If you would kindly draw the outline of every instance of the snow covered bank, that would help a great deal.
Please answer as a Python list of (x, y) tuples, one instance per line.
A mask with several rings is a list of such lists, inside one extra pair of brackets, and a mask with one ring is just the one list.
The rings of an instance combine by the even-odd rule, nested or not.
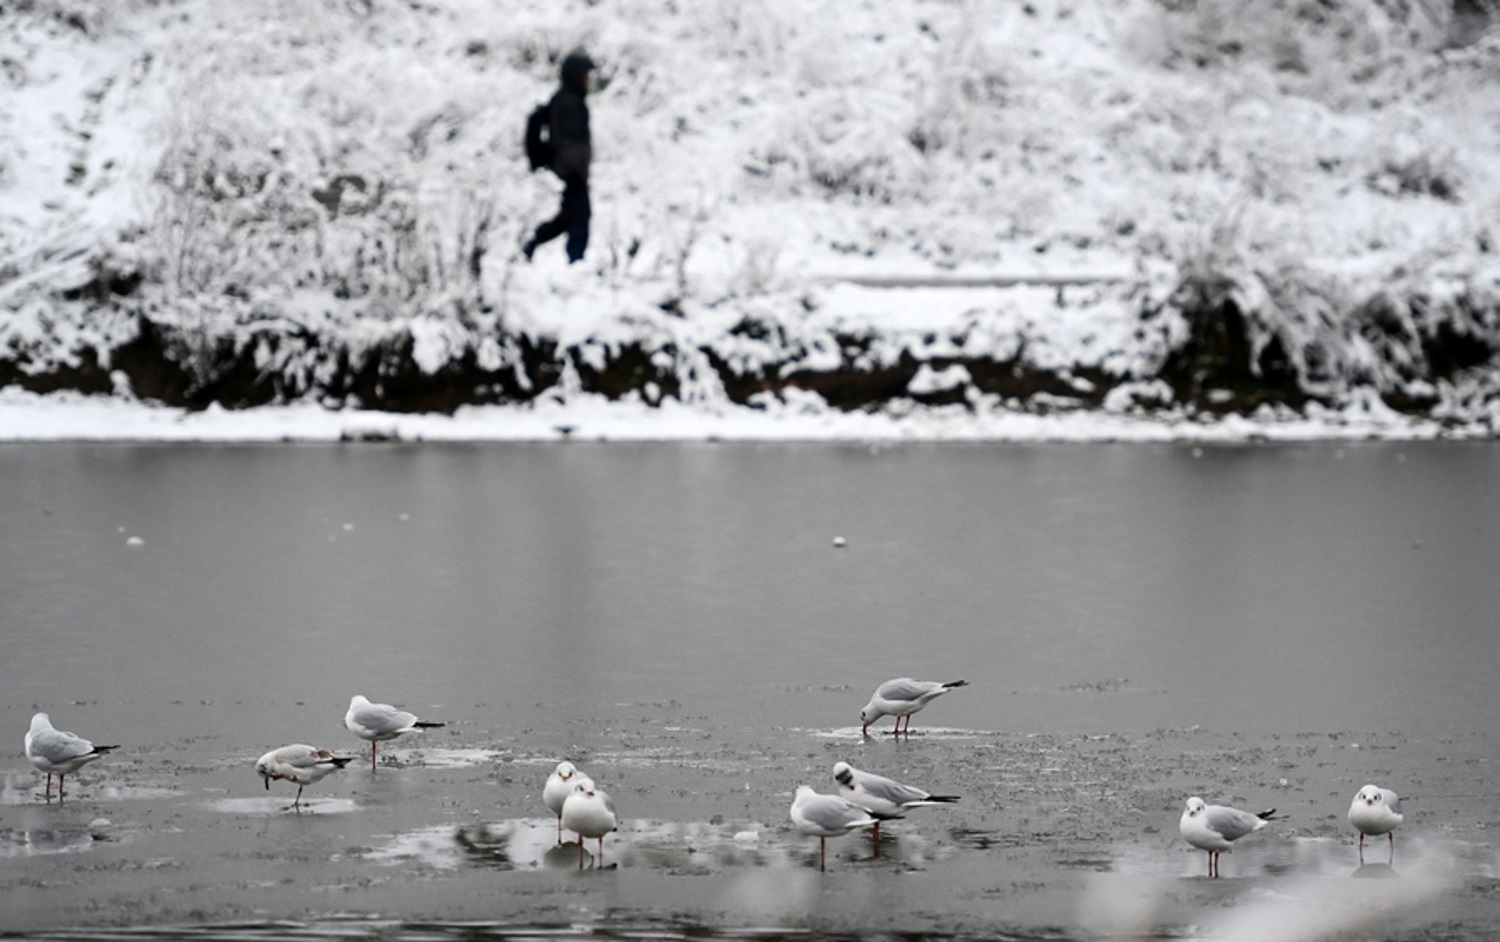
[[(222, 420), (242, 409), (332, 417), (303, 434), (362, 437), (368, 409), (384, 411), (399, 437), (548, 437), (610, 417), (608, 437), (748, 436), (969, 437), (1179, 436), (1211, 417), (1215, 435), (1300, 434), (1489, 435), (1500, 400), (1500, 39), (1480, 5), (1119, 0), (1014, 3), (865, 0), (830, 18), (814, 0), (678, 4), (657, 0), (554, 4), (288, 1), (249, 6), (217, 0), (40, 0), (1, 11), (7, 88), (0, 124), (0, 437), (50, 437), (25, 416), (90, 412), (30, 394), (85, 393), (104, 414), (120, 403), (159, 403), (210, 439), (262, 424)], [(528, 266), (516, 246), (555, 201), (555, 180), (526, 172), (519, 141), (525, 112), (550, 92), (560, 55), (581, 44), (599, 61), (594, 237), (587, 265), (568, 268), (549, 246)], [(150, 407), (138, 426), (174, 438)]]
[(764, 409), (692, 407), (669, 400), (658, 406), (589, 394), (523, 406), (465, 406), (451, 415), (396, 413), (300, 404), (231, 410), (216, 406), (192, 410), (72, 393), (41, 395), (13, 389), (0, 391), (0, 441), (21, 442), (696, 442), (804, 441), (891, 444), (906, 442), (1156, 442), (1215, 443), (1381, 440), (1390, 441), (1459, 440), (1490, 437), (1483, 426), (1445, 423), (1397, 414), (1376, 400), (1334, 411), (1311, 406), (1305, 415), (1267, 408), (1247, 417), (1232, 415), (1194, 419), (1157, 414), (1129, 416), (1088, 409), (1044, 414), (1005, 408), (953, 406), (891, 408), (872, 412), (831, 410), (814, 394), (793, 395)]

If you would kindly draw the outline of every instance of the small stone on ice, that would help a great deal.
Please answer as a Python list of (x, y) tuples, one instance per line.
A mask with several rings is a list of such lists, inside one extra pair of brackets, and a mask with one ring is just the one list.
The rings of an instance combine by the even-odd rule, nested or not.
[(132, 536), (126, 539), (126, 545), (134, 547), (144, 545), (144, 539), (138, 536)]
[(847, 541), (845, 537), (841, 536), (837, 536), (833, 538), (833, 546), (837, 548), (842, 548), (847, 545)]
[(751, 830), (746, 830), (735, 833), (733, 837), (734, 842), (739, 843), (753, 843), (758, 842), (759, 838), (758, 832)]

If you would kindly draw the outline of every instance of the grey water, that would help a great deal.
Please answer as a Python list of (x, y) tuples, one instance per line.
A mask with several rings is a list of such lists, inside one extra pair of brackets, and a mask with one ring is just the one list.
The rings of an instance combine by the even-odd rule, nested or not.
[[(1486, 936), (1500, 928), (1494, 674), (1500, 661), (1500, 446), (1492, 443), (1244, 445), (564, 445), (4, 445), (0, 455), (0, 725), (12, 732), (0, 793), (0, 931), (64, 937), (145, 927), (220, 936), (464, 937), (470, 934), (920, 934), (942, 937), (1188, 936), (1276, 899), (1313, 900), (1373, 937)], [(856, 835), (830, 841), (828, 872), (817, 871), (817, 841), (792, 831), (785, 814), (797, 783), (829, 791), (837, 759), (965, 798), (891, 824), (880, 846)], [(575, 759), (613, 794), (623, 822), (599, 859), (560, 845), (538, 794), (558, 759)], [(1218, 882), (1175, 832), (1186, 795), (1282, 811), (1288, 819), (1226, 855)], [(122, 749), (69, 779), (66, 801), (44, 800), (20, 740), (37, 708), (63, 727)], [(265, 791), (251, 766), (265, 749), (301, 740), (367, 758), (307, 789), (305, 813), (289, 811), (291, 790)], [(898, 675), (970, 682), (916, 715), (912, 737), (894, 741), (887, 720), (861, 738), (857, 713), (876, 683)], [(355, 692), (449, 724), (387, 745), (375, 770), (341, 718)], [(1412, 795), (1396, 844), (1357, 848), (1343, 813), (1366, 780)]]

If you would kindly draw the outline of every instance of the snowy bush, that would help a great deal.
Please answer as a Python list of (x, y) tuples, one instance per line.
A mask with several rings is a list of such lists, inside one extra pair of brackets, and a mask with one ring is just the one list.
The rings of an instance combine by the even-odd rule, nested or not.
[[(837, 383), (865, 384), (850, 403), (957, 365), (1012, 403), (1036, 394), (1253, 410), (1260, 402), (1341, 401), (1356, 387), (1453, 406), (1459, 385), (1485, 382), (1496, 335), (1500, 38), (1454, 47), (1452, 8), (1435, 0), (1266, 1), (1148, 0), (912, 3), (878, 0), (830, 9), (816, 0), (619, 0), (538, 5), (480, 0), (417, 5), (387, 0), (280, 0), (270, 3), (35, 0), (0, 10), (9, 94), (0, 106), (0, 305), (12, 316), (0, 327), (1, 377), (102, 364), (139, 329), (138, 355), (168, 349), (204, 397), (231, 374), (242, 394), (364, 399), (406, 384), (409, 404), (533, 396), (560, 385), (651, 383), (647, 403), (680, 396), (788, 397), (789, 375), (838, 399)], [(582, 45), (597, 59), (593, 241), (586, 265), (564, 267), (551, 246), (528, 266), (517, 247), (556, 206), (558, 181), (523, 166), (519, 138), (525, 113), (552, 93), (561, 56)], [(906, 305), (833, 291), (840, 278), (890, 272), (920, 278), (1120, 273), (1139, 280), (1087, 293), (997, 287), (960, 305), (951, 290)], [(1080, 389), (1067, 378), (1086, 375), (1092, 388), (1126, 382), (1150, 395)], [(850, 355), (839, 337), (866, 337), (869, 348)]]

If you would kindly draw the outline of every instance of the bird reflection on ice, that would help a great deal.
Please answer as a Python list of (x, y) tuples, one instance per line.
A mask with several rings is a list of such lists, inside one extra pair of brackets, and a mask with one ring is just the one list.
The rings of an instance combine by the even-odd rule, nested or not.
[(434, 769), (462, 769), (480, 767), (497, 761), (505, 754), (498, 750), (477, 748), (452, 748), (424, 745), (400, 748), (388, 747), (380, 749), (382, 766), (419, 767)]
[(0, 831), (0, 859), (45, 854), (77, 853), (94, 849), (100, 842), (109, 842), (111, 838), (104, 828), (90, 827), (29, 828), (22, 830)]
[[(722, 824), (626, 820), (612, 837), (603, 865), (661, 870), (676, 874), (708, 873), (740, 869), (801, 867), (816, 862), (816, 842), (808, 843), (788, 828), (771, 829), (760, 823)], [(513, 819), (458, 825), (440, 825), (397, 834), (366, 856), (380, 863), (419, 863), (442, 871), (474, 866), (510, 870), (579, 868), (580, 860), (576, 839), (569, 833), (560, 844), (552, 819)], [(846, 840), (838, 853), (839, 859), (856, 863), (877, 860), (908, 864), (950, 856), (957, 851), (948, 837), (928, 838), (914, 830), (888, 833), (878, 845), (868, 840)], [(593, 847), (585, 849), (584, 866), (596, 865)]]
[(285, 797), (273, 797), (269, 798), (253, 797), (249, 798), (231, 798), (212, 800), (206, 803), (209, 808), (226, 814), (245, 815), (275, 815), (295, 810), (303, 814), (315, 813), (340, 814), (353, 812), (359, 807), (353, 800), (334, 797), (304, 798), (296, 810), (290, 799)]

